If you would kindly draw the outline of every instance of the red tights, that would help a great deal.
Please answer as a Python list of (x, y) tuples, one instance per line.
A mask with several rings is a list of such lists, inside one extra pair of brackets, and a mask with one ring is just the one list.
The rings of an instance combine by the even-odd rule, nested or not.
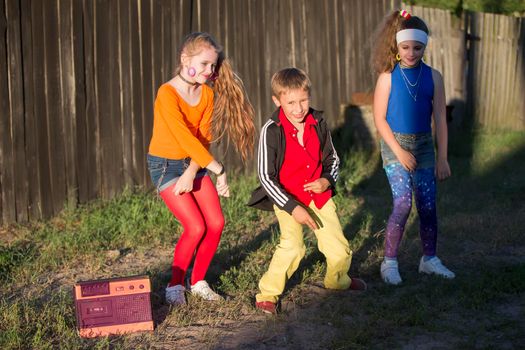
[(176, 245), (172, 266), (172, 276), (169, 286), (173, 286), (179, 284), (184, 285), (184, 277), (193, 257), (195, 257), (191, 279), (192, 285), (204, 278), (209, 266), (218, 246), (224, 225), (224, 219), (216, 189), (209, 176), (204, 176), (194, 180), (192, 192), (174, 196), (173, 191), (175, 184), (163, 190), (160, 195), (175, 217), (179, 220), (183, 227), (183, 232)]

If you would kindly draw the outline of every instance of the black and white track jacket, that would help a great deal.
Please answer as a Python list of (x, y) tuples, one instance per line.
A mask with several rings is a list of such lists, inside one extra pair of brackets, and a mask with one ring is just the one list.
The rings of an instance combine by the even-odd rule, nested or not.
[[(279, 119), (279, 113), (280, 109), (277, 109), (269, 120), (264, 125), (261, 130), (258, 149), (258, 162), (257, 166), (259, 179), (261, 184), (258, 188), (254, 190), (248, 203), (249, 206), (264, 210), (273, 210), (273, 204), (291, 214), (293, 210), (299, 203), (291, 194), (287, 193), (279, 181), (279, 173), (284, 161), (286, 142), (284, 131)], [(332, 141), (331, 135), (326, 122), (323, 117), (323, 112), (312, 109), (309, 111), (317, 122), (314, 126), (320, 141), (322, 152), (321, 158), (322, 162), (322, 168), (321, 177), (325, 178), (330, 182), (333, 196), (335, 193), (335, 185), (338, 175), (338, 170), (340, 161)]]

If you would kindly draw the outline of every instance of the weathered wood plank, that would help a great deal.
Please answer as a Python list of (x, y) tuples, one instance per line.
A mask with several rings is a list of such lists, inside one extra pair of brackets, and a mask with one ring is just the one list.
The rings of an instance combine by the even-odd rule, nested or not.
[(122, 172), (121, 129), (118, 109), (119, 105), (119, 87), (117, 53), (115, 44), (118, 38), (117, 22), (112, 20), (115, 16), (117, 11), (117, 2), (98, 1), (95, 10), (96, 21), (95, 40), (95, 64), (98, 113), (98, 128), (97, 132), (100, 136), (100, 148), (97, 149), (101, 176), (101, 192), (103, 197), (110, 198), (116, 194), (121, 187)]
[(86, 102), (85, 109), (85, 132), (83, 136), (86, 141), (86, 158), (88, 173), (87, 180), (88, 186), (87, 191), (87, 199), (97, 198), (100, 194), (101, 174), (98, 154), (100, 147), (100, 142), (98, 115), (98, 98), (96, 84), (95, 51), (96, 39), (95, 35), (96, 31), (95, 14), (95, 1), (83, 1), (83, 11), (84, 23), (83, 27), (84, 39), (84, 63), (86, 80), (85, 85)]
[[(130, 54), (129, 58), (130, 62), (130, 71), (131, 97), (130, 105), (131, 111), (132, 162), (132, 172), (133, 181), (140, 184), (144, 184), (146, 179), (145, 158), (145, 149), (147, 149), (149, 138), (144, 138), (143, 127), (143, 118), (144, 90), (146, 85), (142, 77), (142, 71), (141, 38), (140, 34), (141, 30), (141, 22), (140, 3), (136, 2), (130, 9), (129, 15), (130, 17)], [(152, 125), (152, 110), (144, 118), (149, 118), (148, 122)]]
[(6, 35), (8, 30), (5, 2), (0, 2), (0, 40), (0, 78), (0, 116), (0, 133), (2, 136), (0, 140), (0, 167), (5, 170), (0, 173), (0, 193), (1, 197), (0, 206), (1, 212), (0, 221), (3, 223), (13, 222), (16, 218), (16, 212), (14, 192), (14, 176), (10, 114), (10, 105), (8, 79), (8, 62), (7, 58), (8, 54), (7, 48), (8, 44)]
[(8, 65), (9, 95), (9, 111), (8, 115), (10, 116), (12, 150), (11, 154), (5, 154), (10, 158), (9, 162), (12, 162), (12, 167), (8, 166), (3, 169), (8, 169), (13, 180), (12, 185), (14, 197), (14, 202), (11, 204), (15, 207), (16, 220), (20, 222), (27, 221), (28, 217), (28, 173), (26, 165), (24, 109), (22, 62), (21, 24), (20, 3), (12, 1), (7, 1), (6, 15), (8, 19), (7, 38)]
[(141, 180), (147, 179), (147, 170), (145, 166), (145, 158), (146, 154), (144, 150), (150, 139), (152, 131), (152, 125), (151, 120), (148, 116), (153, 114), (153, 105), (156, 94), (156, 90), (154, 85), (152, 71), (152, 49), (151, 45), (152, 35), (152, 24), (151, 9), (148, 1), (143, 1), (140, 7), (140, 22), (141, 30), (140, 34), (141, 52), (140, 51), (141, 59), (142, 83), (144, 87), (142, 99), (143, 99), (141, 118), (141, 129), (137, 129), (137, 132), (142, 132), (142, 138), (143, 142), (141, 147), (138, 143), (137, 148), (141, 154), (140, 161), (143, 171)]
[(60, 82), (61, 104), (62, 126), (64, 141), (65, 163), (66, 196), (68, 205), (75, 206), (78, 202), (78, 189), (76, 141), (76, 131), (77, 117), (76, 113), (75, 98), (77, 91), (75, 72), (75, 67), (73, 37), (74, 29), (73, 4), (73, 0), (63, 0), (58, 3), (59, 31)]
[(118, 42), (119, 82), (121, 88), (119, 98), (119, 111), (121, 124), (122, 126), (120, 136), (122, 140), (122, 152), (123, 174), (124, 183), (128, 185), (134, 184), (133, 167), (133, 139), (132, 116), (132, 83), (131, 79), (132, 75), (131, 66), (131, 18), (130, 13), (131, 9), (127, 0), (118, 0), (118, 33), (119, 37)]
[[(84, 28), (84, 23), (83, 0), (73, 0), (72, 7), (72, 54), (74, 82), (74, 115), (75, 121), (74, 125), (75, 129), (74, 140), (74, 152), (77, 183), (77, 199), (79, 203), (85, 203), (90, 199), (89, 190), (92, 175), (89, 160), (92, 155), (88, 153), (87, 127), (88, 108), (87, 87), (88, 78), (86, 78), (86, 71), (84, 52), (85, 33)], [(89, 54), (88, 50), (85, 54)]]
[(22, 24), (21, 28), (22, 52), (22, 58), (24, 101), (24, 119), (25, 123), (24, 127), (25, 137), (26, 161), (25, 165), (29, 173), (28, 180), (28, 219), (33, 220), (41, 218), (42, 214), (40, 204), (42, 200), (40, 188), (40, 174), (38, 164), (38, 137), (34, 97), (33, 82), (34, 82), (33, 69), (33, 56), (34, 52), (32, 32), (31, 4), (30, 0), (21, 0), (21, 18)]
[(34, 115), (36, 120), (37, 140), (37, 164), (39, 176), (39, 190), (41, 194), (40, 211), (44, 217), (48, 217), (55, 213), (54, 209), (52, 193), (51, 166), (51, 157), (52, 157), (48, 131), (49, 126), (46, 93), (46, 65), (48, 58), (44, 55), (46, 46), (45, 43), (45, 30), (43, 12), (43, 4), (40, 2), (31, 2), (32, 33), (34, 54), (33, 54), (31, 63), (33, 67), (33, 85), (32, 85), (34, 100)]

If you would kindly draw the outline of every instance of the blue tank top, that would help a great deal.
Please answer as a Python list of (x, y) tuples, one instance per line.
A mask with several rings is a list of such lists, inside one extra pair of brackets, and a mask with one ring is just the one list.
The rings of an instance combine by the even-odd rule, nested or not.
[(434, 87), (431, 68), (422, 62), (417, 67), (411, 68), (401, 68), (399, 64), (395, 66), (391, 74), (391, 88), (386, 115), (386, 119), (393, 132), (404, 133), (419, 133), (431, 131), (431, 118), (433, 107), (433, 103)]

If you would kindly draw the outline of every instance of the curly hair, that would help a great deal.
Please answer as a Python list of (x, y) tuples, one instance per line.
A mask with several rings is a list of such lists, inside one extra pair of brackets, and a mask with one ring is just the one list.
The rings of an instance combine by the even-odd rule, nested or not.
[(372, 41), (374, 45), (372, 49), (371, 62), (372, 70), (378, 74), (392, 71), (397, 61), (395, 56), (398, 52), (396, 40), (396, 33), (401, 30), (406, 29), (419, 29), (429, 34), (429, 29), (423, 20), (416, 16), (411, 16), (407, 19), (406, 19), (400, 15), (400, 11), (394, 11), (385, 17), (382, 22), (378, 27), (372, 37)]
[(182, 67), (181, 57), (183, 53), (189, 56), (198, 55), (205, 46), (213, 48), (218, 54), (218, 61), (213, 76), (208, 83), (213, 89), (215, 93), (212, 119), (211, 120), (211, 130), (213, 142), (217, 142), (226, 135), (229, 141), (233, 143), (243, 162), (253, 155), (255, 134), (254, 117), (255, 114), (254, 109), (248, 97), (242, 81), (239, 76), (235, 73), (228, 59), (226, 59), (223, 48), (209, 33), (203, 32), (194, 32), (185, 37), (179, 51), (179, 63), (175, 70), (175, 75), (179, 73)]

